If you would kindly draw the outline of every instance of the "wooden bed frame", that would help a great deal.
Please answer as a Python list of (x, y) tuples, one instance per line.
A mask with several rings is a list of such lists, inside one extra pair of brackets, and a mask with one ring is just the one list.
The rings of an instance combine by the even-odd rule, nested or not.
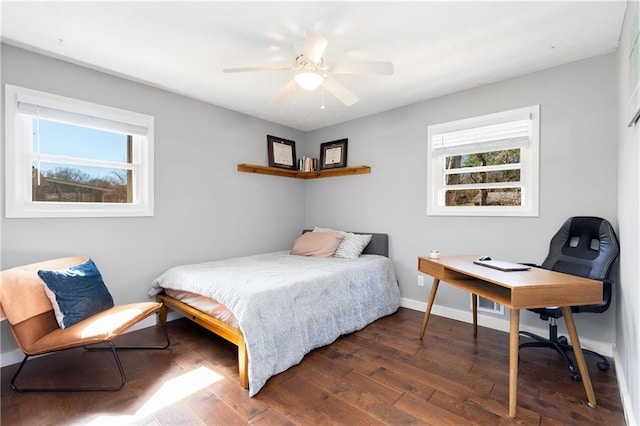
[(217, 335), (236, 345), (238, 349), (239, 377), (240, 385), (247, 389), (249, 388), (248, 373), (248, 360), (247, 351), (243, 334), (241, 330), (188, 305), (178, 300), (163, 293), (156, 296), (156, 300), (162, 303), (163, 305), (159, 312), (159, 316), (158, 321), (166, 322), (169, 309), (178, 313)]
[[(166, 324), (168, 311), (171, 310), (178, 313), (217, 335), (234, 344), (238, 347), (239, 380), (240, 384), (243, 388), (248, 389), (249, 385), (248, 374), (248, 356), (244, 337), (241, 330), (209, 315), (179, 300), (162, 293), (156, 296), (156, 300), (164, 305), (159, 312), (158, 325), (161, 321)], [(388, 234), (373, 233), (372, 240), (364, 250), (362, 254), (376, 254), (388, 257)], [(303, 233), (311, 231), (305, 229)], [(357, 234), (365, 234), (358, 232), (353, 232)]]

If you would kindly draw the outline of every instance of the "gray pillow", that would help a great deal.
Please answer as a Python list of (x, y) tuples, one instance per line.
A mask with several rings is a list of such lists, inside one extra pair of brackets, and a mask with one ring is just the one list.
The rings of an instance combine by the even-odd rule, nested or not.
[(315, 227), (313, 232), (327, 232), (338, 233), (344, 236), (344, 238), (338, 246), (333, 255), (334, 257), (350, 259), (354, 259), (359, 258), (363, 251), (372, 239), (372, 234), (356, 234), (348, 232), (335, 230), (328, 228)]

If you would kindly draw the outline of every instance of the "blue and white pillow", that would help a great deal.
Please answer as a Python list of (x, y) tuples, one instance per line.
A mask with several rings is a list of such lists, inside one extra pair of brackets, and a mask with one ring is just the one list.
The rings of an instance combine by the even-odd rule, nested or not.
[(330, 228), (325, 228), (315, 227), (313, 232), (336, 232), (344, 236), (343, 240), (340, 243), (334, 253), (333, 257), (352, 259), (358, 259), (373, 237), (371, 234), (356, 234), (348, 232), (334, 230)]
[(38, 274), (45, 284), (44, 289), (53, 306), (57, 321), (61, 328), (66, 328), (89, 317), (114, 306), (113, 299), (104, 283), (101, 275), (93, 261), (89, 259), (82, 264), (59, 270), (39, 270)]

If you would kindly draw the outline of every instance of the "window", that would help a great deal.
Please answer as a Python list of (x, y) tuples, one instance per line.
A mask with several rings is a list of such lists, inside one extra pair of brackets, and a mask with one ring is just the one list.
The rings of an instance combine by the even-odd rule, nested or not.
[(148, 216), (153, 216), (153, 117), (10, 85), (5, 85), (6, 197), (6, 218), (48, 217)]
[(427, 215), (490, 216), (538, 216), (539, 109), (538, 105), (520, 109), (435, 125), (428, 127), (428, 180)]

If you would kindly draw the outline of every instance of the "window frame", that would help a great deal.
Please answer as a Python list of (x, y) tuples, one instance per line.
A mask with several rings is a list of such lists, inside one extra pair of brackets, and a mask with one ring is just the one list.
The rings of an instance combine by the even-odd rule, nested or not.
[[(5, 86), (5, 217), (10, 218), (92, 217), (141, 217), (154, 215), (154, 117), (148, 115), (7, 84)], [(139, 134), (132, 137), (132, 161), (125, 167), (133, 177), (132, 189), (133, 193), (132, 202), (125, 203), (32, 201), (32, 163), (38, 155), (39, 162), (61, 161), (65, 164), (104, 167), (122, 167), (122, 163), (116, 163), (94, 159), (79, 159), (74, 157), (56, 156), (34, 153), (31, 124), (32, 117), (19, 111), (18, 102), (34, 104), (72, 115), (81, 116), (89, 120), (95, 119), (102, 127), (62, 120), (53, 120), (71, 124), (113, 131), (109, 126), (113, 125), (122, 129), (135, 128)], [(118, 133), (127, 134), (126, 130), (119, 130)]]
[[(540, 126), (540, 104), (526, 107), (433, 125), (428, 126), (427, 131), (427, 216), (510, 216), (537, 217), (539, 213), (539, 148)], [(445, 193), (447, 188), (445, 184), (445, 155), (434, 155), (436, 137), (448, 133), (475, 129), (488, 126), (519, 121), (517, 120), (530, 119), (530, 131), (528, 143), (520, 147), (520, 181), (522, 205), (518, 206), (445, 206)], [(496, 143), (496, 150), (514, 149), (506, 140), (504, 143)], [(508, 186), (514, 186), (511, 184), (494, 184), (493, 187)], [(498, 170), (504, 166), (489, 166)], [(469, 143), (468, 147), (473, 147), (474, 143)]]

